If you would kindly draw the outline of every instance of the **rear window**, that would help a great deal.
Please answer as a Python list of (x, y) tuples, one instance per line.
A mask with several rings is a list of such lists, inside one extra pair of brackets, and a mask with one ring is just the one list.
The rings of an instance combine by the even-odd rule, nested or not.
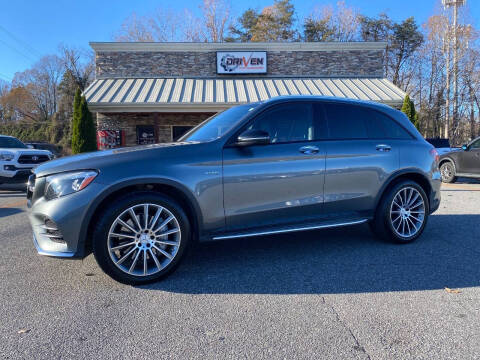
[(382, 113), (365, 107), (342, 104), (324, 104), (326, 115), (328, 120), (329, 136), (330, 139), (412, 139), (411, 135), (400, 125), (394, 120)]

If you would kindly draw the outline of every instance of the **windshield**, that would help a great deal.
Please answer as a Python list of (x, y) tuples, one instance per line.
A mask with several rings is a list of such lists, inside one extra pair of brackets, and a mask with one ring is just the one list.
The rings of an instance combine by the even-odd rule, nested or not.
[(230, 108), (211, 117), (193, 129), (177, 140), (178, 142), (185, 141), (208, 142), (216, 139), (220, 137), (229, 130), (242, 118), (250, 111), (252, 111), (258, 104), (248, 104)]
[(16, 138), (6, 137), (0, 137), (0, 148), (27, 148), (27, 146), (17, 139)]

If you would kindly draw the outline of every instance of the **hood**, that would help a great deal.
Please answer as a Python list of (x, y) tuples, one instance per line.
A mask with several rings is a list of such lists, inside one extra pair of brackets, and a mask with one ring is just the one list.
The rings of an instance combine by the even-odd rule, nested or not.
[(35, 155), (33, 154), (40, 155), (47, 155), (52, 154), (51, 152), (47, 150), (43, 150), (26, 148), (0, 148), (0, 152), (8, 152), (24, 154), (30, 154)]
[(187, 142), (177, 142), (173, 143), (167, 143), (147, 145), (137, 146), (98, 151), (69, 156), (49, 161), (38, 166), (34, 171), (37, 177), (63, 172), (89, 169), (100, 170), (107, 165), (111, 165), (124, 162), (127, 166), (129, 162), (134, 162), (153, 158), (157, 159), (163, 156), (171, 155), (174, 150), (179, 147), (192, 146), (199, 143)]

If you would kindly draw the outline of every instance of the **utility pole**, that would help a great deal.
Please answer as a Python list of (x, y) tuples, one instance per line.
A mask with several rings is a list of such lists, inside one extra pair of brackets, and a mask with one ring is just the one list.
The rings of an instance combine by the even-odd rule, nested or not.
[(445, 114), (445, 130), (444, 137), (448, 139), (450, 134), (449, 135), (450, 123), (450, 89), (451, 85), (450, 72), (450, 54), (451, 56), (450, 47), (450, 24), (448, 24), (448, 29), (445, 34), (446, 50), (446, 91)]
[[(445, 9), (453, 7), (453, 36), (454, 40), (453, 59), (453, 105), (453, 113), (449, 135), (453, 135), (451, 130), (456, 130), (458, 126), (458, 57), (458, 50), (459, 46), (458, 39), (458, 8), (466, 4), (466, 0), (442, 0)], [(449, 98), (450, 88), (449, 70), (447, 67), (447, 114), (449, 114)], [(448, 47), (450, 46), (450, 26), (448, 32), (449, 34), (447, 35)], [(447, 127), (449, 127), (449, 120), (449, 116), (447, 116)], [(448, 51), (447, 58), (448, 60), (450, 55)]]

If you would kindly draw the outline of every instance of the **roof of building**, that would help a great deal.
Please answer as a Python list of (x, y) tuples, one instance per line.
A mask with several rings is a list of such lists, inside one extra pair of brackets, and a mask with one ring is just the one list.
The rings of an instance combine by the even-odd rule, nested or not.
[(139, 112), (143, 111), (184, 112), (216, 112), (238, 104), (260, 101), (283, 95), (306, 95), (329, 96), (379, 102), (393, 106), (401, 106), (406, 94), (387, 79), (371, 78), (231, 78), (227, 79), (211, 78), (111, 78), (95, 80), (84, 92), (91, 111), (102, 112)]
[(144, 52), (205, 52), (243, 50), (248, 51), (332, 51), (371, 50), (384, 50), (386, 47), (386, 42), (259, 42), (237, 43), (230, 42), (218, 43), (214, 43), (176, 42), (89, 42), (90, 46), (97, 52), (137, 51)]

